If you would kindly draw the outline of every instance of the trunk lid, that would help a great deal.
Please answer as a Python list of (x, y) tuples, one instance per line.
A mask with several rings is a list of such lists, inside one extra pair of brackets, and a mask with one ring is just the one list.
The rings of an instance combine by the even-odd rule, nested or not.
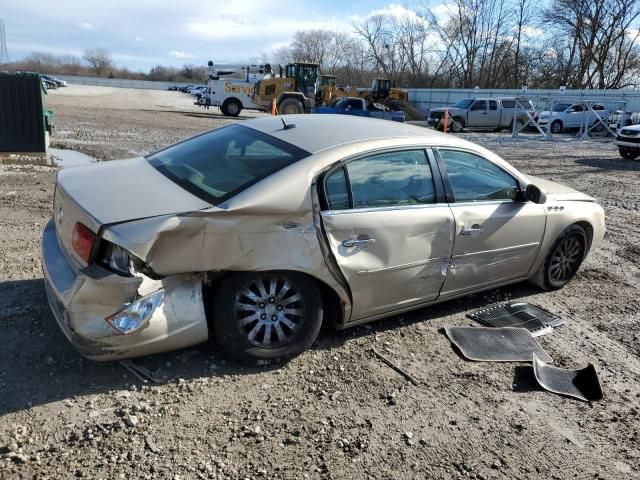
[(73, 229), (77, 222), (83, 223), (96, 234), (103, 225), (125, 222), (155, 216), (195, 211), (211, 207), (211, 205), (188, 192), (158, 172), (143, 157), (128, 160), (112, 161), (61, 170), (58, 175), (55, 194), (53, 215), (59, 240), (64, 247), (79, 263), (83, 263), (75, 253), (71, 245)]

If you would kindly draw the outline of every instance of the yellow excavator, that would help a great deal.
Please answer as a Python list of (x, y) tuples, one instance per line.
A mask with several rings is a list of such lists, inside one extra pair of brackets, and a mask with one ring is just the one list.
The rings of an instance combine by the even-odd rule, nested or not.
[(315, 107), (319, 73), (319, 65), (315, 63), (309, 63), (296, 62), (287, 65), (279, 77), (264, 79), (260, 80), (255, 86), (252, 101), (266, 111), (271, 112), (275, 101), (275, 105), (279, 114), (297, 114), (309, 112)]

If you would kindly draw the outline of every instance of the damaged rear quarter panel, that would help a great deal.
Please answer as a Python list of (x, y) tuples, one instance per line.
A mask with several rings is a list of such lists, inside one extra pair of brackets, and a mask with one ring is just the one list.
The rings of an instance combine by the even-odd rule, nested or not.
[(324, 160), (315, 155), (285, 168), (221, 204), (208, 210), (156, 217), (108, 226), (103, 233), (104, 238), (124, 248), (144, 261), (159, 275), (168, 276), (192, 272), (290, 270), (303, 272), (323, 282), (335, 291), (342, 301), (345, 317), (350, 311), (351, 300), (348, 293), (339, 280), (331, 273), (325, 262), (322, 233), (318, 228), (317, 213), (313, 203), (312, 184), (315, 178), (335, 157), (326, 154)]

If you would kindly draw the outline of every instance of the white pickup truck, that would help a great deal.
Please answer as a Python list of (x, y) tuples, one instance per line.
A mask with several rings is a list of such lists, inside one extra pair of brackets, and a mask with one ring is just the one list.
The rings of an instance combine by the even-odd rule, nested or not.
[(254, 110), (263, 110), (259, 106), (253, 103), (251, 99), (255, 84), (249, 81), (245, 81), (232, 79), (208, 79), (207, 90), (198, 100), (195, 104), (207, 108), (211, 106), (219, 107), (222, 114), (226, 116), (238, 116), (243, 109)]

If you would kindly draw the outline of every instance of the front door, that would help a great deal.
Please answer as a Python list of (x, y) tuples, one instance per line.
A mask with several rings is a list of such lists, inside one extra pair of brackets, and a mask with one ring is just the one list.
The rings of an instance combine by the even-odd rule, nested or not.
[(324, 228), (334, 257), (352, 292), (353, 304), (352, 321), (436, 299), (444, 282), (451, 254), (454, 222), (451, 210), (436, 191), (432, 167), (424, 150), (403, 150), (357, 158), (329, 172), (323, 180), (326, 207), (321, 214)]
[(477, 100), (469, 107), (468, 117), (468, 121), (467, 126), (472, 127), (482, 127), (487, 126), (488, 109), (486, 100)]
[(447, 173), (447, 178), (455, 199), (450, 205), (456, 222), (454, 244), (450, 268), (440, 297), (452, 296), (479, 288), (488, 287), (527, 276), (539, 251), (546, 223), (546, 213), (542, 205), (521, 200), (519, 193), (521, 187), (515, 177), (492, 162), (473, 153), (452, 149), (438, 149), (439, 153)]

